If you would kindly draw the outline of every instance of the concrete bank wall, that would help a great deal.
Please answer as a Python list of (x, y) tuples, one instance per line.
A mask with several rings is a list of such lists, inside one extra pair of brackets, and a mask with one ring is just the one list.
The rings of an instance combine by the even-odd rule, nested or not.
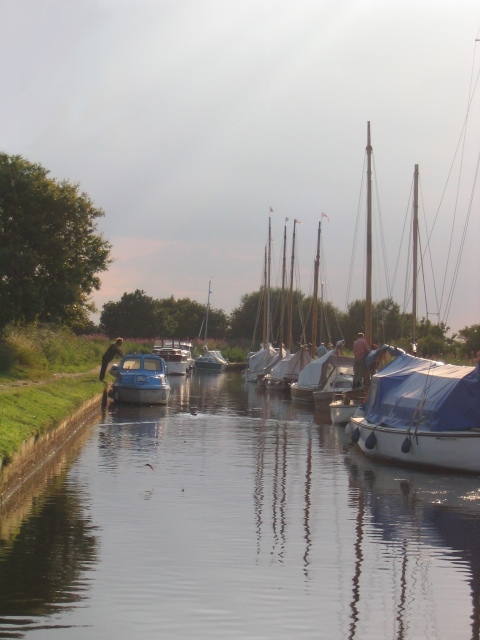
[(101, 405), (102, 395), (98, 395), (86, 402), (70, 416), (64, 420), (54, 429), (37, 437), (33, 437), (24, 443), (11, 462), (0, 469), (0, 510), (4, 507), (6, 503), (15, 500), (15, 494), (26, 484), (35, 484), (38, 472), (46, 465), (51, 464), (64, 446), (101, 415)]

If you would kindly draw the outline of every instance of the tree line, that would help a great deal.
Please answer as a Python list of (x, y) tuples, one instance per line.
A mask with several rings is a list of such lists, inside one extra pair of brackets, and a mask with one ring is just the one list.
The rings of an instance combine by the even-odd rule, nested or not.
[[(192, 339), (201, 334), (206, 306), (187, 298), (176, 300), (173, 296), (157, 301), (140, 290), (124, 294), (119, 302), (109, 302), (103, 306), (98, 327), (89, 319), (96, 310), (91, 298), (92, 292), (100, 288), (100, 276), (112, 262), (110, 243), (98, 231), (97, 220), (105, 215), (77, 185), (50, 177), (48, 170), (21, 157), (0, 153), (0, 338), (6, 327), (43, 323), (69, 328), (78, 333), (103, 332), (112, 337), (119, 335), (129, 338), (188, 337)], [(208, 334), (212, 339), (222, 339), (257, 350), (263, 339), (263, 318), (264, 290), (242, 295), (239, 306), (229, 314), (220, 309), (209, 309)], [(292, 348), (312, 341), (312, 299), (299, 291), (294, 292), (291, 325), (286, 318), (281, 289), (272, 289), (271, 296), (270, 336), (276, 345), (287, 342), (286, 330), (289, 326)], [(426, 356), (455, 352), (464, 356), (475, 355), (480, 349), (480, 323), (467, 327), (448, 338), (449, 327), (422, 319), (416, 325), (418, 352)], [(364, 329), (365, 301), (358, 299), (343, 312), (328, 302), (319, 302), (316, 331), (317, 343), (345, 340), (348, 349), (358, 332)], [(411, 351), (412, 317), (400, 311), (399, 305), (390, 298), (373, 304), (373, 341), (378, 344), (392, 343)]]
[[(132, 293), (124, 293), (120, 301), (105, 304), (101, 313), (99, 330), (112, 337), (119, 335), (135, 338), (202, 338), (206, 306), (186, 298), (177, 300), (173, 297), (155, 300), (140, 289)], [(239, 306), (228, 315), (222, 310), (210, 308), (208, 319), (208, 337), (214, 340), (226, 340), (231, 344), (254, 350), (258, 349), (264, 338), (263, 331), (264, 290), (243, 294)], [(287, 341), (287, 333), (290, 329), (292, 350), (296, 350), (300, 345), (311, 344), (313, 333), (312, 319), (313, 299), (304, 295), (301, 291), (294, 291), (291, 324), (287, 318), (281, 289), (275, 287), (270, 293), (270, 335), (272, 343), (276, 346)], [(460, 356), (470, 356), (480, 350), (480, 324), (460, 330), (457, 336), (447, 337), (448, 327), (441, 323), (435, 324), (423, 319), (416, 323), (417, 353), (427, 357), (456, 353)], [(319, 301), (316, 327), (317, 345), (321, 342), (334, 344), (339, 340), (345, 340), (347, 348), (351, 348), (358, 332), (364, 330), (365, 300), (355, 300), (344, 313), (329, 302), (323, 303)], [(398, 304), (391, 299), (385, 299), (373, 304), (373, 342), (377, 344), (394, 344), (411, 353), (412, 347), (413, 318), (411, 314), (402, 313)]]

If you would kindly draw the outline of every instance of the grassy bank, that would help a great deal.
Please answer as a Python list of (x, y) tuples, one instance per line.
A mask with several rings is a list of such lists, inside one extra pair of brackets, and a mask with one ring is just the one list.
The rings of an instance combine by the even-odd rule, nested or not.
[(0, 456), (4, 463), (8, 463), (24, 442), (33, 436), (38, 436), (57, 426), (61, 421), (70, 415), (86, 401), (102, 393), (104, 387), (98, 380), (97, 375), (89, 374), (84, 374), (77, 377), (63, 377), (53, 381), (22, 386), (10, 385), (0, 390)]
[(0, 344), (0, 455), (4, 464), (10, 462), (25, 440), (40, 435), (54, 428), (86, 401), (102, 393), (103, 385), (99, 382), (96, 370), (100, 366), (101, 357), (110, 341), (104, 337), (78, 337), (68, 330), (45, 327), (30, 327), (21, 329), (12, 327), (6, 330)]

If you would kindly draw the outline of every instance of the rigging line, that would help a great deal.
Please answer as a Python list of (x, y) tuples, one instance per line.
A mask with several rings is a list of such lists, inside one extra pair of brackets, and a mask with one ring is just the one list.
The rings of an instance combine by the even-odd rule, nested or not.
[(353, 275), (357, 241), (359, 233), (359, 229), (361, 205), (363, 198), (363, 192), (365, 180), (365, 168), (367, 153), (365, 152), (361, 179), (359, 199), (357, 206), (357, 211), (356, 220), (352, 250), (350, 264), (346, 295), (345, 304), (345, 311), (347, 311), (348, 304), (350, 297), (350, 293)]
[[(332, 300), (333, 297), (330, 292), (330, 288), (326, 263), (326, 253), (323, 246), (323, 238), (321, 238), (321, 268), (320, 272), (323, 276), (321, 281), (323, 284), (324, 297), (323, 295), (323, 311), (324, 322), (329, 342), (331, 342), (331, 332), (329, 323), (329, 319), (326, 312), (325, 303), (325, 299)], [(332, 308), (335, 310), (334, 314), (338, 331), (341, 339), (344, 339), (336, 310), (336, 306)]]
[(412, 294), (412, 290), (409, 284), (411, 281), (412, 255), (413, 250), (412, 245), (412, 233), (409, 233), (409, 241), (407, 251), (407, 260), (405, 276), (404, 292), (403, 305), (403, 314), (407, 314), (407, 308), (410, 302)]
[[(474, 83), (473, 80), (474, 76), (475, 54), (475, 46), (472, 64), (470, 79), (469, 96), (468, 101), (467, 112), (465, 117), (464, 126), (462, 130), (463, 136), (462, 159), (459, 174), (459, 178), (457, 188), (457, 199), (460, 186), (461, 167), (463, 166), (463, 157), (466, 141), (466, 132), (471, 105), (474, 97), (480, 74), (480, 68)], [(457, 280), (459, 265), (457, 256), (457, 265), (454, 271), (454, 275), (452, 278), (452, 282), (449, 295), (447, 296), (447, 300), (445, 308), (445, 314), (447, 318), (449, 313), (453, 294), (453, 290)], [(464, 227), (464, 234), (461, 243), (461, 252), (463, 252), (464, 239), (465, 235), (465, 225)], [(441, 301), (443, 299), (443, 293), (445, 285), (446, 275), (446, 271), (443, 285)], [(477, 164), (477, 170), (475, 176), (474, 183), (475, 185), (478, 173), (478, 161)], [(466, 224), (468, 227), (469, 212)], [(471, 210), (471, 202), (468, 209)], [(452, 234), (453, 232), (453, 225), (452, 227)]]
[(260, 288), (258, 302), (256, 319), (255, 320), (253, 335), (251, 344), (252, 350), (254, 349), (256, 334), (259, 322), (262, 315), (262, 309), (264, 300), (266, 284), (265, 279), (264, 268), (262, 264), (262, 269), (260, 283)]
[(301, 297), (300, 268), (297, 260), (294, 266), (295, 284), (294, 293), (297, 292), (297, 305), (299, 312), (301, 328), (301, 336), (300, 340), (302, 344), (306, 342), (306, 323), (308, 319), (308, 314), (306, 319), (305, 316), (303, 306), (303, 297)]
[(458, 205), (461, 179), (464, 160), (468, 120), (467, 116), (464, 129), (461, 154), (460, 159), (460, 164), (458, 173), (458, 177), (452, 223), (451, 228), (450, 239), (447, 254), (447, 259), (445, 265), (444, 278), (442, 286), (442, 290), (440, 300), (440, 307), (441, 309), (444, 296), (447, 278), (448, 268), (449, 266), (454, 236), (455, 224), (458, 211)]
[[(426, 290), (425, 273), (422, 255), (421, 248), (421, 241), (420, 236), (419, 234), (418, 240), (420, 247), (420, 267), (422, 275), (423, 289), (424, 292), (426, 320), (428, 320), (429, 313), (428, 310), (428, 303), (427, 299)], [(418, 319), (415, 319), (415, 323), (416, 321)]]
[(434, 229), (437, 222), (440, 211), (446, 191), (447, 187), (449, 181), (462, 139), (464, 136), (464, 132), (466, 128), (470, 110), (473, 100), (473, 98), (480, 75), (480, 69), (479, 71), (472, 92), (471, 92), (466, 114), (464, 120), (459, 137), (452, 162), (450, 166), (441, 197), (430, 233), (427, 239), (427, 246), (429, 246), (432, 234)]
[[(387, 258), (386, 251), (385, 239), (383, 225), (383, 220), (379, 194), (378, 189), (378, 182), (376, 179), (375, 184), (376, 199), (378, 203), (378, 214), (377, 219), (378, 223), (378, 227), (380, 235), (382, 252), (384, 267), (386, 282), (387, 298), (391, 298), (391, 292), (389, 280), (389, 274)], [(374, 175), (377, 175), (374, 155), (372, 152), (372, 156), (374, 171)]]
[(394, 288), (398, 271), (402, 246), (404, 241), (407, 224), (408, 217), (410, 209), (410, 204), (412, 199), (413, 181), (413, 175), (412, 177), (411, 188), (407, 205), (407, 208), (405, 212), (404, 221), (397, 257), (394, 272), (392, 283), (392, 293)]
[[(424, 251), (420, 250), (420, 260), (423, 265), (423, 260), (427, 251), (430, 259), (430, 267), (432, 276), (434, 293), (436, 308), (439, 318), (439, 314), (440, 306), (438, 300), (438, 296), (436, 283), (435, 276), (435, 271), (433, 265), (433, 260), (431, 244), (427, 240), (427, 245)], [(423, 220), (425, 228), (425, 237), (428, 238), (428, 232), (425, 211), (424, 203), (422, 185), (420, 176), (419, 183), (420, 197), (421, 199), (423, 215)], [(427, 319), (428, 317), (428, 310), (427, 312)], [(426, 297), (426, 290), (425, 295)]]
[(446, 324), (453, 298), (454, 291), (459, 272), (461, 257), (463, 253), (472, 207), (480, 163), (480, 153), (478, 154), (476, 170), (473, 187), (471, 192), (467, 216), (463, 231), (460, 248), (455, 267), (452, 283), (447, 301), (443, 322)]
[[(432, 271), (433, 287), (434, 287), (435, 299), (437, 303), (437, 311), (438, 309), (438, 300), (435, 281), (431, 249), (431, 245), (422, 250), (420, 233), (418, 236), (420, 260), (420, 263), (415, 277), (417, 278), (421, 272), (422, 277), (423, 289), (425, 304), (426, 319), (428, 320), (429, 313), (428, 309), (428, 305), (424, 258), (428, 249), (428, 253), (430, 260), (430, 266)], [(404, 297), (404, 314), (408, 306), (412, 296), (411, 290), (406, 300)], [(410, 270), (411, 259), (410, 258), (411, 252), (410, 248), (412, 243), (412, 234), (410, 234), (410, 241), (407, 264)], [(421, 184), (420, 189), (422, 204), (422, 210), (424, 214), (423, 197), (423, 194), (421, 190)], [(425, 226), (426, 234), (427, 236), (426, 216), (424, 215), (423, 219)], [(410, 281), (410, 271), (407, 277), (406, 282)], [(405, 290), (407, 292), (407, 284)]]

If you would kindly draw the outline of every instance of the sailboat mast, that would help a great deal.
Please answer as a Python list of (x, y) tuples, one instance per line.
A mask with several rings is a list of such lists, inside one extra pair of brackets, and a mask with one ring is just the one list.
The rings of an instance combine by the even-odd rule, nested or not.
[(281, 295), (280, 316), (279, 339), (279, 345), (280, 349), (279, 353), (282, 354), (282, 350), (284, 339), (284, 327), (285, 305), (285, 296), (286, 274), (286, 252), (287, 232), (286, 219), (284, 227), (283, 252), (282, 273), (282, 284)]
[(418, 240), (418, 189), (419, 167), (416, 163), (414, 171), (414, 190), (413, 213), (413, 241), (412, 245), (413, 259), (413, 278), (412, 301), (412, 348), (414, 355), (416, 352), (416, 330), (417, 308), (417, 262)]
[(295, 247), (296, 225), (297, 221), (295, 218), (293, 228), (292, 245), (291, 262), (290, 285), (289, 297), (288, 316), (287, 332), (286, 349), (289, 353), (291, 349), (292, 327), (293, 305), (293, 289), (294, 271), (295, 251)]
[(205, 325), (204, 344), (205, 349), (207, 345), (207, 337), (208, 319), (210, 302), (211, 286), (211, 279), (209, 282), (208, 294), (206, 310)]
[(371, 162), (372, 150), (370, 132), (370, 122), (368, 122), (367, 131), (367, 222), (366, 262), (366, 298), (365, 321), (365, 339), (370, 346), (372, 342), (372, 173)]
[(271, 314), (270, 307), (270, 296), (271, 284), (270, 280), (271, 262), (271, 217), (269, 214), (268, 244), (267, 261), (268, 262), (267, 275), (267, 307), (266, 312), (267, 316), (266, 321), (266, 347), (267, 349), (270, 342), (270, 318)]
[(265, 246), (264, 266), (263, 289), (263, 332), (262, 339), (263, 347), (265, 347), (267, 334), (267, 246)]
[(318, 305), (318, 286), (320, 262), (320, 251), (321, 229), (321, 221), (320, 219), (318, 228), (317, 249), (314, 270), (314, 281), (313, 300), (312, 323), (312, 334), (311, 355), (313, 359), (315, 357), (316, 349)]

